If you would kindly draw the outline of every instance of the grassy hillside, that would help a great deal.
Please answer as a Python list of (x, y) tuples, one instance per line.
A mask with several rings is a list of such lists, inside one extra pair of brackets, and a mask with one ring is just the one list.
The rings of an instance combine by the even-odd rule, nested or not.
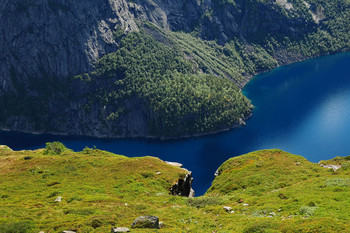
[[(48, 148), (31, 151), (14, 151), (4, 146), (0, 146), (0, 232), (59, 232), (70, 229), (79, 232), (109, 232), (112, 226), (130, 227), (135, 218), (142, 215), (157, 215), (165, 226), (159, 230), (141, 230), (133, 229), (132, 232), (343, 232), (349, 232), (349, 203), (350, 182), (349, 173), (346, 166), (334, 171), (308, 161), (301, 157), (278, 150), (266, 150), (254, 152), (230, 159), (221, 166), (212, 186), (204, 196), (192, 198), (179, 197), (170, 195), (169, 189), (178, 179), (186, 174), (185, 170), (169, 165), (154, 157), (130, 158), (95, 149), (85, 149), (81, 152), (74, 152), (66, 148), (51, 144)], [(324, 164), (345, 164), (348, 158), (336, 158), (336, 160), (323, 161)], [(54, 201), (59, 195), (63, 198), (60, 203)], [(224, 211), (223, 206), (232, 207), (231, 211)]]

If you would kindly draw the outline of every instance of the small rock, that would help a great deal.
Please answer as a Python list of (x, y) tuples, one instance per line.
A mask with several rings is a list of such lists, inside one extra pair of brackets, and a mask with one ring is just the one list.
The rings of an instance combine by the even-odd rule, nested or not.
[(332, 169), (334, 170), (332, 171), (336, 171), (341, 168), (341, 165), (326, 165), (320, 164), (320, 166), (325, 168)]
[(75, 233), (77, 232), (73, 231), (67, 230), (69, 231), (64, 231), (61, 233)]
[(246, 122), (241, 118), (239, 118), (239, 124), (245, 126), (246, 124)]
[(167, 164), (181, 168), (183, 167), (183, 164), (176, 162), (172, 162), (166, 161)]
[(249, 204), (245, 203), (244, 202), (243, 206), (249, 206)]
[(160, 222), (159, 223), (159, 228), (163, 228), (164, 226), (164, 222), (162, 221)]
[(158, 171), (157, 170), (156, 174), (159, 175), (162, 173)]
[(223, 206), (223, 209), (227, 212), (228, 212), (232, 211), (232, 207), (227, 206)]
[(117, 227), (113, 228), (112, 226), (111, 231), (111, 233), (126, 232), (130, 232), (130, 229), (126, 227)]
[(294, 215), (290, 215), (289, 217), (288, 215), (288, 218), (292, 218), (293, 216)]
[(62, 197), (60, 196), (58, 196), (55, 200), (55, 202), (61, 202), (62, 201)]
[(195, 196), (195, 192), (191, 187), (190, 192), (188, 197), (193, 198)]
[(274, 212), (270, 212), (269, 215), (272, 216), (276, 216), (276, 213)]
[(126, 203), (123, 204), (126, 206), (128, 206), (128, 204)]
[(40, 231), (39, 233), (46, 233), (44, 231)]
[(220, 175), (219, 169), (217, 169), (214, 174), (215, 178), (216, 177)]
[(236, 212), (232, 210), (230, 213), (232, 214)]
[(148, 228), (159, 229), (159, 218), (155, 216), (141, 216), (137, 218), (136, 218), (133, 223), (132, 222), (131, 228)]

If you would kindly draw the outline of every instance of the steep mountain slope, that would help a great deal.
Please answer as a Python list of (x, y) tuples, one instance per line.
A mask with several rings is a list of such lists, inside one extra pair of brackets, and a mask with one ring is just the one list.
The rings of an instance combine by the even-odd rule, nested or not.
[(74, 134), (106, 137), (133, 136), (175, 137), (189, 135), (198, 135), (222, 130), (244, 124), (244, 120), (249, 117), (252, 107), (240, 90), (254, 74), (306, 58), (349, 49), (349, 2), (344, 0), (329, 1), (321, 0), (308, 0), (274, 1), (270, 0), (174, 1), (153, 0), (141, 1), (110, 0), (96, 1), (89, 0), (69, 1), (65, 0), (15, 1), (3, 0), (0, 9), (0, 73), (0, 126), (5, 129), (33, 132), (49, 132), (61, 134)]

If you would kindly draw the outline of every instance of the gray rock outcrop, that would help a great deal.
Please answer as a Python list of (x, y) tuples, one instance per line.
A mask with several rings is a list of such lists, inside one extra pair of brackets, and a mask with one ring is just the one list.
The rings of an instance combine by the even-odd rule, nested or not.
[(159, 229), (159, 218), (155, 216), (141, 216), (137, 218), (136, 218), (133, 223), (132, 222), (131, 228), (148, 228)]
[(320, 164), (320, 166), (325, 168), (332, 169), (334, 171), (336, 171), (341, 168), (341, 165), (328, 165)]
[(190, 197), (194, 197), (195, 193), (193, 189), (192, 188), (193, 177), (192, 176), (192, 172), (189, 171), (187, 175), (183, 179), (181, 178), (177, 180), (179, 181), (175, 184), (174, 184), (170, 190), (172, 195)]

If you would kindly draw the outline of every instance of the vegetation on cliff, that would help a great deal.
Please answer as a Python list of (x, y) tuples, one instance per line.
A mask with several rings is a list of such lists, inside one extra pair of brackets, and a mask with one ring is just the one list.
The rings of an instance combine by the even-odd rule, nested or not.
[[(120, 43), (118, 51), (109, 54), (103, 57), (98, 61), (96, 71), (75, 77), (93, 87), (100, 87), (102, 82), (109, 83), (102, 88), (97, 89), (95, 95), (89, 94), (91, 104), (98, 100), (103, 106), (117, 106), (117, 108), (110, 107), (111, 111), (105, 114), (105, 121), (122, 121), (124, 113), (132, 111), (133, 106), (128, 106), (127, 102), (134, 99), (140, 100), (147, 106), (144, 113), (147, 121), (147, 134), (157, 136), (177, 136), (197, 134), (225, 129), (240, 124), (250, 113), (252, 107), (249, 100), (244, 96), (234, 81), (238, 82), (243, 78), (230, 80), (237, 72), (230, 67), (230, 62), (220, 63), (214, 56), (205, 54), (205, 49), (192, 48), (189, 54), (196, 53), (195, 59), (186, 59), (183, 51), (179, 42), (169, 35), (164, 34), (149, 25), (148, 33), (159, 33), (157, 37), (163, 37), (163, 44), (144, 32), (133, 32), (126, 35), (116, 35)], [(222, 73), (220, 78), (213, 75), (216, 73)], [(209, 51), (221, 47), (216, 46)]]
[[(18, 20), (11, 19), (18, 16), (25, 24), (12, 27), (24, 32), (19, 39), (10, 29), (4, 29), (7, 38), (14, 38), (18, 43), (4, 41), (4, 61), (0, 81), (2, 85), (0, 103), (3, 110), (0, 114), (0, 127), (22, 131), (52, 132), (62, 134), (75, 134), (95, 136), (145, 136), (174, 137), (209, 133), (239, 125), (250, 113), (251, 106), (240, 90), (253, 75), (286, 64), (315, 56), (348, 50), (350, 46), (349, 24), (350, 18), (349, 2), (345, 0), (328, 1), (324, 0), (298, 0), (282, 1), (248, 0), (224, 0), (220, 1), (169, 1), (169, 6), (153, 0), (150, 9), (148, 1), (118, 1), (102, 2), (101, 8), (93, 1), (88, 1), (86, 10), (80, 3), (60, 1), (55, 7), (28, 3), (25, 7), (18, 7), (19, 3), (6, 2), (2, 9), (9, 17), (3, 19), (10, 25)], [(51, 17), (49, 27), (41, 26), (44, 20), (33, 12), (44, 11), (43, 15), (56, 14), (60, 17)], [(51, 39), (52, 35), (62, 39), (58, 41)], [(117, 12), (111, 5), (119, 5)], [(95, 6), (97, 11), (90, 12)], [(24, 46), (33, 46), (29, 50)]]
[[(0, 146), (0, 183), (2, 188), (0, 192), (0, 232), (60, 232), (64, 230), (74, 230), (78, 232), (109, 232), (111, 227), (118, 226), (129, 227), (135, 218), (144, 215), (157, 215), (165, 225), (159, 232), (175, 232), (180, 231), (195, 232), (346, 232), (349, 228), (349, 217), (348, 210), (350, 206), (348, 196), (350, 191), (348, 167), (345, 165), (350, 159), (338, 157), (329, 161), (321, 161), (325, 164), (340, 164), (344, 166), (335, 171), (310, 162), (303, 158), (280, 150), (266, 150), (254, 152), (230, 159), (221, 166), (211, 188), (202, 197), (188, 198), (170, 195), (170, 188), (179, 178), (187, 175), (185, 170), (169, 165), (154, 157), (129, 158), (96, 149), (86, 148), (80, 152), (74, 152), (65, 148), (59, 143), (50, 143), (46, 148), (33, 151), (14, 151), (4, 146)], [(133, 232), (152, 232), (155, 230), (133, 229)], [(62, 197), (61, 202), (54, 202), (58, 195)]]

